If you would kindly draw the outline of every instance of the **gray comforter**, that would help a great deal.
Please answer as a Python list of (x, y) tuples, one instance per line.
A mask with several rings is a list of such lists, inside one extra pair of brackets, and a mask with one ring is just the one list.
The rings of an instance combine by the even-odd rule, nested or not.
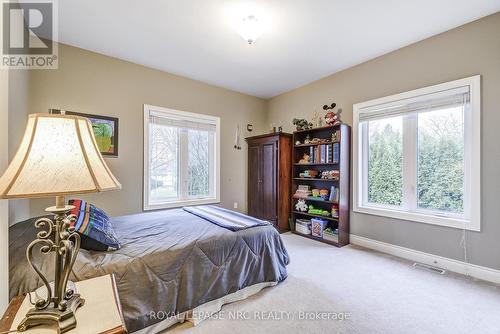
[[(147, 327), (158, 321), (150, 318), (151, 312), (164, 311), (170, 314), (183, 312), (251, 285), (263, 282), (279, 282), (287, 277), (286, 266), (290, 260), (278, 232), (271, 226), (259, 226), (235, 232), (230, 231), (180, 209), (124, 216), (111, 219), (123, 247), (119, 250), (111, 252), (96, 252), (81, 250), (75, 265), (71, 279), (77, 281), (112, 273), (116, 276), (127, 329), (131, 332)], [(42, 285), (25, 259), (25, 250), (29, 242), (35, 238), (37, 230), (33, 225), (34, 219), (16, 224), (10, 228), (10, 297), (33, 290)], [(48, 256), (37, 255), (37, 260), (43, 270), (52, 280), (53, 265)]]

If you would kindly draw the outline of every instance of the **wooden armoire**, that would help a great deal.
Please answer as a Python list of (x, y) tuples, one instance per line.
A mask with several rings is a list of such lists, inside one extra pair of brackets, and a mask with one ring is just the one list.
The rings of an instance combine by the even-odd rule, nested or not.
[(270, 221), (281, 232), (289, 231), (289, 225), (288, 220), (290, 215), (291, 177), (292, 134), (278, 132), (245, 138), (248, 144), (248, 214), (257, 218)]

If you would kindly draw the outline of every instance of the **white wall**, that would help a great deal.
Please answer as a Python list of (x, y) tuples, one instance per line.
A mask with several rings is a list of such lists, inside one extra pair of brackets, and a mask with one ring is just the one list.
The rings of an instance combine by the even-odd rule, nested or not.
[[(3, 313), (7, 305), (9, 296), (8, 289), (9, 268), (8, 263), (8, 200), (0, 200), (0, 312)], [(8, 70), (0, 70), (0, 171), (3, 171), (7, 167), (8, 153), (8, 78)]]

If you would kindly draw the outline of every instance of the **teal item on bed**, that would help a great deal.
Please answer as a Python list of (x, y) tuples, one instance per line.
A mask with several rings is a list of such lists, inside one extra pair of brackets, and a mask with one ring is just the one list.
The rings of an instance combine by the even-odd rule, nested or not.
[(252, 217), (233, 211), (211, 205), (204, 206), (183, 207), (184, 210), (219, 226), (233, 231), (237, 231), (253, 227), (270, 225), (269, 221), (262, 220)]

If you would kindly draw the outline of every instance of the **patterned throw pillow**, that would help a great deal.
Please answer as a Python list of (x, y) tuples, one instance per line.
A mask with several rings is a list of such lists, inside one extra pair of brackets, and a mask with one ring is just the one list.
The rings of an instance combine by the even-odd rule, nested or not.
[(81, 235), (81, 246), (83, 249), (99, 251), (105, 251), (116, 250), (120, 248), (120, 245), (108, 216), (104, 211), (89, 203), (83, 200), (76, 199), (74, 200), (69, 200), (68, 204), (76, 207), (70, 212), (78, 217), (74, 225), (76, 231)]

